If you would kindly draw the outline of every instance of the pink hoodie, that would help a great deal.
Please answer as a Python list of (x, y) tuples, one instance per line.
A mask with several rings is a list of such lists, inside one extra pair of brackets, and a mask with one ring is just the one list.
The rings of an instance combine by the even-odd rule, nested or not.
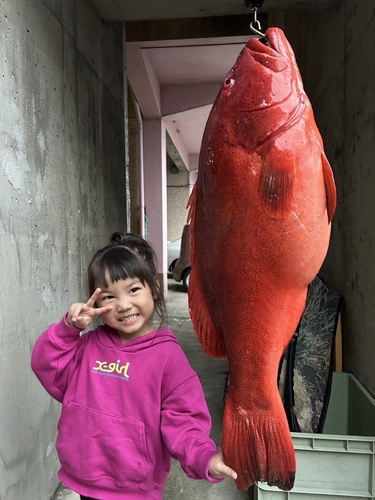
[(64, 318), (60, 323), (51, 325), (39, 338), (32, 353), (32, 368), (49, 394), (62, 403), (62, 411), (58, 426), (57, 449), (61, 465), (59, 476), (62, 483), (82, 495), (105, 500), (161, 500), (164, 486), (171, 464), (171, 456), (179, 460), (184, 471), (191, 478), (219, 482), (208, 475), (208, 466), (211, 459), (217, 452), (216, 445), (209, 437), (211, 420), (198, 376), (191, 367), (174, 334), (168, 328), (157, 330), (123, 344), (115, 330), (103, 325), (83, 335), (77, 328), (68, 326)]

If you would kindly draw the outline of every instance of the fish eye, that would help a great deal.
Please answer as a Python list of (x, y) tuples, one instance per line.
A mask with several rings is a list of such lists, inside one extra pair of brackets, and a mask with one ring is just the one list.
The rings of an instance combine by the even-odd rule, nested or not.
[(223, 87), (226, 88), (226, 89), (231, 87), (234, 83), (234, 79), (232, 78), (227, 78), (223, 83)]

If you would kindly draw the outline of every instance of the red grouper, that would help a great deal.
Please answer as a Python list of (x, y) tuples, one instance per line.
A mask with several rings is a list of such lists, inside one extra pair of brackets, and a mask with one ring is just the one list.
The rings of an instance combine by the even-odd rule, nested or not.
[(222, 447), (225, 461), (238, 473), (237, 488), (243, 492), (258, 480), (288, 491), (293, 487), (296, 468), (295, 453), (277, 382), (279, 363), (284, 352), (295, 332), (305, 307), (308, 286), (320, 269), (328, 250), (331, 223), (336, 207), (336, 189), (332, 171), (324, 152), (323, 143), (315, 122), (311, 105), (305, 93), (293, 51), (282, 30), (270, 27), (266, 33), (266, 44), (255, 38), (250, 39), (225, 79), (208, 118), (202, 141), (197, 182), (189, 199), (191, 231), (192, 272), (188, 295), (191, 319), (205, 352), (214, 357), (228, 357), (230, 380), (223, 418)]

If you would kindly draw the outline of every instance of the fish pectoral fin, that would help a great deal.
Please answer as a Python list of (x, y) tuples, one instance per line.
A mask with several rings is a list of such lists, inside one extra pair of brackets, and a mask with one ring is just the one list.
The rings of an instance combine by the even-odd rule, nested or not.
[(281, 150), (274, 146), (272, 146), (266, 156), (260, 174), (259, 194), (263, 205), (267, 212), (272, 218), (281, 219), (285, 217), (289, 211), (292, 203), (294, 179), (295, 173), (295, 158), (291, 151), (285, 150)]
[[(226, 353), (223, 338), (219, 330), (214, 323), (208, 309), (202, 292), (202, 288), (198, 273), (193, 271), (191, 276), (188, 293), (189, 301), (189, 309), (192, 322), (195, 331), (203, 348), (207, 355), (217, 358), (221, 358), (226, 356)], [(192, 269), (194, 269), (193, 262), (192, 264)]]
[(333, 218), (336, 209), (337, 201), (337, 196), (335, 183), (333, 173), (330, 165), (324, 153), (323, 152), (321, 156), (323, 171), (323, 175), (326, 194), (327, 205), (328, 219), (330, 223)]

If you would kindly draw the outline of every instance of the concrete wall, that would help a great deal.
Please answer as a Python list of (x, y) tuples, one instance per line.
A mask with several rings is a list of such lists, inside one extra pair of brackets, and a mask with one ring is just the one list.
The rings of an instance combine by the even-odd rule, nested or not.
[(58, 321), (72, 302), (85, 299), (84, 273), (89, 259), (95, 249), (105, 244), (110, 233), (125, 228), (124, 170), (124, 126), (122, 56), (122, 29), (121, 25), (105, 27), (87, 0), (3, 0), (0, 4), (0, 233), (0, 255), (2, 266), (2, 286), (0, 343), (0, 498), (6, 500), (48, 500), (58, 484), (56, 474), (58, 463), (55, 448), (56, 426), (60, 408), (45, 392), (30, 369), (30, 354), (36, 339), (49, 323)]
[(375, 397), (375, 366), (374, 362), (375, 344), (375, 226), (374, 222), (375, 206), (375, 170), (374, 166), (375, 150), (375, 1), (342, 0), (338, 11), (289, 12), (269, 18), (270, 24), (282, 26), (295, 49), (307, 92), (312, 101), (317, 121), (325, 141), (326, 151), (334, 170), (338, 191), (338, 208), (333, 224), (330, 250), (322, 270), (328, 286), (342, 293), (344, 299), (343, 322), (343, 340), (344, 370), (353, 373)]

